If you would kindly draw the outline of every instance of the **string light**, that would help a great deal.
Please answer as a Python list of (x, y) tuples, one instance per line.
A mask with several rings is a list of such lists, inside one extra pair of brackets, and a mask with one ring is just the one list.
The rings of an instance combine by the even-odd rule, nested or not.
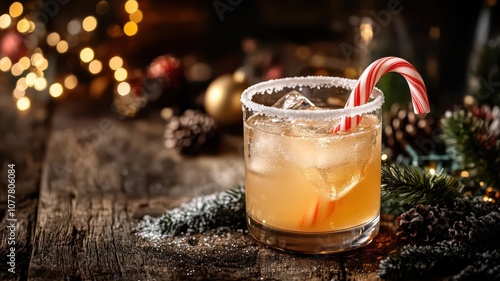
[(136, 23), (132, 21), (130, 21), (125, 24), (123, 29), (124, 33), (128, 36), (133, 36), (137, 33), (138, 29), (138, 27)]
[(47, 80), (43, 77), (38, 77), (35, 81), (34, 87), (36, 90), (41, 91), (45, 90), (47, 86)]
[(77, 84), (78, 84), (78, 80), (76, 76), (71, 74), (71, 75), (66, 76), (66, 78), (64, 80), (64, 85), (67, 89), (71, 90), (75, 88), (76, 88)]
[(11, 60), (7, 57), (4, 57), (0, 59), (0, 70), (4, 72), (5, 72), (9, 71), (12, 66), (12, 64)]
[(118, 94), (122, 96), (128, 95), (130, 92), (131, 88), (128, 82), (122, 82), (118, 84), (117, 89)]
[(430, 168), (429, 171), (430, 174), (432, 175), (436, 175), (436, 170), (434, 168)]
[(14, 89), (12, 94), (15, 99), (19, 99), (25, 96), (25, 90), (20, 90), (16, 88)]
[(131, 14), (137, 11), (139, 6), (137, 1), (133, 0), (128, 0), (125, 4), (125, 9), (127, 13)]
[(98, 60), (93, 60), (89, 65), (89, 71), (93, 74), (98, 74), (102, 69), (102, 63)]
[(94, 52), (91, 48), (87, 47), (83, 49), (82, 49), (80, 53), (80, 58), (82, 61), (87, 63), (93, 60), (94, 56)]
[(55, 32), (53, 32), (48, 35), (46, 41), (47, 39), (47, 44), (52, 47), (57, 45), (61, 39), (59, 34)]
[(31, 72), (26, 75), (26, 84), (30, 87), (34, 86), (35, 82), (37, 78), (37, 75), (35, 73)]
[(43, 62), (44, 58), (42, 54), (38, 53), (34, 53), (31, 57), (31, 64), (36, 67), (38, 68), (39, 66), (43, 64)]
[(37, 66), (38, 70), (43, 71), (47, 69), (48, 67), (48, 60), (44, 58), (43, 58), (40, 64), (40, 65)]
[(25, 96), (19, 98), (16, 104), (17, 108), (21, 111), (24, 111), (30, 108), (31, 103), (29, 98)]
[(78, 20), (74, 19), (70, 21), (67, 26), (67, 30), (69, 34), (74, 35), (78, 34), (81, 30), (81, 24)]
[(56, 50), (60, 53), (62, 54), (63, 53), (67, 52), (69, 47), (68, 43), (64, 40), (62, 40), (58, 42), (56, 46)]
[(32, 21), (28, 21), (29, 27), (27, 33), (30, 33), (34, 31), (36, 27), (35, 23)]
[(386, 161), (388, 159), (388, 155), (384, 153), (384, 154), (381, 155), (381, 159), (382, 161)]
[(143, 14), (141, 10), (138, 10), (134, 12), (129, 15), (129, 17), (130, 21), (137, 23), (141, 22), (143, 18)]
[(30, 66), (30, 59), (27, 57), (23, 57), (19, 59), (18, 63), (22, 64), (23, 70), (27, 70)]
[(127, 72), (124, 68), (120, 68), (115, 71), (114, 76), (117, 81), (124, 81), (127, 77), (128, 73)]
[[(33, 46), (29, 47), (32, 55), (20, 58), (15, 64), (7, 57), (0, 57), (0, 71), (6, 72), (10, 71), (13, 76), (20, 76), (12, 93), (17, 100), (16, 106), (21, 112), (30, 108), (31, 102), (26, 95), (29, 86), (38, 91), (43, 91), (47, 89), (50, 95), (56, 99), (64, 93), (64, 88), (71, 90), (78, 86), (78, 78), (74, 74), (67, 75), (61, 83), (54, 83), (50, 85), (45, 77), (44, 72), (49, 67), (49, 62), (44, 56), (42, 51), (37, 46), (39, 41), (31, 41)], [(91, 32), (97, 28), (98, 21), (95, 16), (90, 15), (82, 19), (74, 19), (68, 22), (66, 26), (67, 31), (71, 38), (70, 42), (63, 40), (58, 32), (50, 32), (45, 39), (48, 46), (55, 47), (56, 51), (61, 54), (68, 52), (69, 48), (78, 45), (78, 39), (85, 38), (72, 36), (84, 31)], [(30, 15), (23, 19), (24, 6), (19, 2), (15, 2), (10, 5), (9, 13), (0, 15), (0, 29), (6, 29), (13, 25), (19, 33), (26, 34), (34, 31), (37, 26), (34, 21), (30, 20)], [(125, 11), (129, 14), (130, 21), (121, 26), (116, 24), (109, 26), (107, 32), (118, 36), (135, 36), (138, 31), (138, 23), (143, 20), (143, 13), (139, 8), (139, 3), (135, 0), (127, 0), (124, 4)], [(122, 96), (128, 95), (131, 91), (131, 86), (126, 80), (128, 76), (127, 70), (123, 68), (124, 62), (120, 56), (114, 56), (109, 61), (109, 68), (114, 71), (114, 77), (117, 82), (117, 93)], [(90, 47), (85, 47), (78, 53), (81, 61), (88, 64), (88, 71), (93, 74), (100, 74), (103, 69), (103, 63), (95, 57), (95, 51)], [(108, 13), (110, 8), (108, 1), (100, 0), (95, 7), (97, 14), (102, 15)]]
[(9, 13), (11, 17), (15, 18), (20, 16), (23, 12), (23, 5), (19, 2), (16, 2), (12, 3), (9, 9)]
[(89, 16), (85, 18), (82, 23), (83, 29), (88, 32), (93, 31), (97, 26), (97, 22), (96, 18), (92, 16)]
[(109, 65), (110, 69), (115, 70), (116, 70), (122, 67), (123, 65), (123, 60), (122, 58), (118, 56), (113, 56), (109, 61)]
[(11, 17), (7, 14), (2, 14), (0, 17), (0, 29), (6, 29), (11, 25), (12, 21)]
[(51, 85), (49, 89), (49, 92), (52, 97), (56, 98), (62, 95), (63, 91), (63, 88), (61, 84), (59, 83), (55, 83)]
[(19, 63), (15, 63), (11, 68), (11, 72), (13, 76), (18, 76), (22, 74), (24, 70), (22, 65)]
[(28, 87), (27, 82), (26, 84), (26, 79), (25, 77), (21, 77), (20, 80), (19, 78), (16, 84), (16, 89), (20, 91), (25, 91)]
[(469, 176), (469, 172), (464, 170), (465, 171), (461, 171), (460, 176), (464, 178), (470, 177)]
[(30, 29), (30, 24), (28, 20), (26, 19), (21, 19), (17, 24), (17, 30), (21, 33), (27, 33)]

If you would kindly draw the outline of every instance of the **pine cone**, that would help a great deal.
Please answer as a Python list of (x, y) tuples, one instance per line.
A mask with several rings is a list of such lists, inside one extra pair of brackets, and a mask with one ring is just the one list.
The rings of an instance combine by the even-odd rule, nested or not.
[(191, 155), (196, 154), (213, 147), (213, 146), (217, 141), (219, 135), (215, 121), (212, 117), (195, 110), (186, 110), (183, 115), (172, 117), (167, 124), (164, 135), (165, 139), (165, 146), (168, 148), (175, 148), (183, 154)]
[(448, 220), (446, 218), (446, 213), (438, 208), (427, 205), (418, 204), (416, 208), (412, 208), (398, 217), (399, 221), (398, 229), (396, 234), (402, 241), (420, 245), (431, 244), (432, 242), (439, 241), (446, 239), (449, 226)]

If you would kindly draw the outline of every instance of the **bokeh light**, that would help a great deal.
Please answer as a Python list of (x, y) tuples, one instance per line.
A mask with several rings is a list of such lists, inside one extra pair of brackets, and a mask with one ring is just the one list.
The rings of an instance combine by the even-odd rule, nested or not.
[(69, 46), (67, 42), (64, 40), (62, 40), (58, 42), (56, 46), (56, 50), (60, 53), (64, 53), (68, 51)]
[(45, 90), (47, 86), (47, 80), (43, 77), (38, 77), (35, 81), (34, 87), (36, 90), (41, 91)]
[(11, 24), (12, 22), (12, 20), (10, 16), (6, 14), (2, 14), (0, 17), (0, 29), (4, 29), (8, 28)]
[(64, 80), (64, 85), (67, 89), (71, 90), (75, 88), (78, 84), (78, 80), (76, 76), (71, 74), (71, 75), (66, 76), (66, 78)]
[(83, 29), (88, 32), (93, 31), (97, 26), (97, 20), (96, 18), (92, 16), (89, 16), (85, 18), (82, 23)]
[(119, 95), (124, 96), (130, 93), (131, 88), (129, 84), (130, 83), (124, 82), (120, 82), (117, 87), (117, 91)]
[(98, 60), (94, 60), (90, 62), (89, 67), (89, 71), (93, 74), (98, 74), (102, 69), (102, 63)]
[(82, 61), (87, 63), (93, 60), (94, 56), (94, 52), (91, 48), (87, 47), (83, 49), (82, 49), (80, 53), (80, 58)]
[(19, 59), (18, 63), (20, 63), (25, 71), (27, 69), (30, 67), (30, 59), (27, 57), (23, 57)]
[(20, 16), (23, 12), (23, 5), (19, 2), (15, 2), (11, 4), (9, 8), (9, 13), (11, 17), (15, 18)]
[(55, 32), (53, 32), (47, 35), (47, 44), (50, 46), (55, 46), (59, 43), (60, 39), (61, 39), (59, 34)]
[(131, 14), (137, 11), (139, 7), (138, 2), (134, 0), (128, 0), (125, 4), (125, 9), (127, 13)]
[(25, 96), (25, 90), (20, 90), (16, 88), (15, 88), (12, 93), (12, 94), (15, 99), (19, 99)]
[(29, 25), (29, 28), (27, 32), (30, 33), (34, 31), (36, 26), (34, 22), (32, 21), (28, 21)]
[(38, 68), (39, 66), (43, 64), (43, 62), (44, 58), (42, 54), (38, 53), (34, 53), (31, 57), (31, 64), (36, 67)]
[(63, 88), (61, 84), (59, 83), (55, 83), (51, 85), (49, 89), (49, 92), (52, 97), (56, 98), (62, 95), (63, 91)]
[(30, 99), (28, 97), (22, 96), (24, 97), (19, 98), (16, 104), (18, 109), (21, 111), (24, 111), (29, 109), (31, 105)]
[(69, 34), (74, 35), (78, 34), (81, 30), (82, 27), (80, 21), (76, 19), (74, 19), (70, 21), (67, 26), (67, 30)]
[(123, 65), (123, 60), (122, 58), (118, 56), (113, 56), (109, 61), (109, 65), (110, 69), (115, 70), (116, 70), (122, 67)]
[(124, 33), (128, 36), (134, 36), (137, 32), (138, 31), (138, 27), (136, 23), (131, 21), (125, 24), (123, 29)]
[(115, 71), (114, 76), (117, 81), (124, 81), (127, 77), (128, 73), (127, 72), (124, 68), (120, 68)]
[(43, 71), (47, 69), (48, 67), (48, 60), (44, 58), (43, 58), (40, 64), (40, 65), (37, 66), (38, 70)]
[(103, 15), (104, 14), (108, 13), (109, 9), (109, 3), (105, 0), (101, 0), (103, 1), (99, 1), (96, 6), (96, 10), (97, 14)]
[(30, 29), (30, 24), (28, 20), (26, 19), (21, 19), (17, 24), (17, 30), (21, 33), (27, 33)]
[(10, 70), (12, 66), (12, 64), (11, 60), (7, 57), (4, 57), (0, 59), (0, 70), (4, 72), (6, 72)]
[(23, 66), (19, 63), (15, 63), (11, 68), (11, 72), (13, 76), (17, 76), (21, 75), (24, 71)]
[(25, 91), (28, 87), (28, 86), (26, 82), (26, 78), (24, 77), (22, 77), (18, 79), (16, 85), (16, 89), (20, 91)]
[(143, 18), (143, 14), (141, 10), (138, 10), (134, 12), (129, 15), (129, 17), (130, 21), (137, 23), (141, 22)]
[(26, 75), (26, 84), (30, 87), (34, 86), (35, 82), (37, 78), (37, 75), (35, 73), (31, 72)]

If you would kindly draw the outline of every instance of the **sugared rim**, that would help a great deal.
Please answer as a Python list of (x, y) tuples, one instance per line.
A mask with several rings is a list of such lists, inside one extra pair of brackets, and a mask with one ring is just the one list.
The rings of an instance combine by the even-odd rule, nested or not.
[(300, 119), (319, 119), (332, 120), (340, 118), (344, 116), (353, 116), (360, 115), (371, 112), (381, 107), (384, 101), (384, 97), (382, 91), (376, 87), (372, 92), (373, 100), (365, 104), (355, 107), (349, 108), (316, 110), (312, 111), (285, 109), (262, 105), (252, 101), (252, 97), (257, 94), (271, 94), (285, 88), (308, 87), (312, 88), (321, 87), (338, 87), (350, 90), (353, 88), (357, 80), (337, 77), (310, 76), (304, 77), (291, 77), (272, 80), (267, 81), (256, 84), (246, 89), (242, 94), (241, 101), (244, 106), (256, 113), (260, 113), (268, 116), (279, 117), (284, 117)]

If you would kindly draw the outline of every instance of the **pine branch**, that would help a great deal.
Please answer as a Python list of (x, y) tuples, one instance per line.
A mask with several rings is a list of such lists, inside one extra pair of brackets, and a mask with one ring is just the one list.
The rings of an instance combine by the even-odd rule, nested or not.
[(466, 266), (472, 255), (466, 245), (462, 244), (452, 243), (449, 241), (442, 241), (430, 246), (424, 246), (406, 245), (380, 262), (380, 267), (379, 276), (385, 279), (394, 280), (404, 280), (410, 277), (423, 277), (435, 273), (446, 274), (454, 271), (457, 272), (462, 268)]
[(469, 111), (460, 110), (453, 112), (448, 112), (445, 118), (441, 120), (442, 137), (449, 155), (464, 169), (470, 172), (470, 179), (477, 181), (483, 181), (489, 184), (497, 186), (500, 184), (500, 139), (498, 133), (498, 123), (499, 117), (485, 114), (482, 118)]
[(144, 236), (173, 236), (185, 233), (200, 233), (207, 230), (222, 227), (236, 228), (241, 227), (245, 224), (245, 193), (244, 186), (230, 190), (205, 196), (196, 197), (177, 208), (168, 211), (159, 218), (153, 218), (146, 216), (139, 224), (137, 228), (140, 233)]
[(451, 202), (458, 197), (462, 195), (464, 186), (458, 181), (452, 177), (442, 172), (432, 174), (417, 167), (406, 165), (401, 165), (391, 162), (383, 163), (382, 170), (382, 209), (385, 213), (394, 214), (399, 214), (408, 209), (419, 204), (430, 205), (435, 205), (445, 202)]
[(473, 281), (480, 280), (485, 281), (492, 280), (500, 280), (500, 250), (494, 250), (492, 251), (487, 251), (483, 253), (477, 254), (475, 261), (471, 264), (467, 266), (459, 273), (453, 276), (450, 280), (459, 281)]

